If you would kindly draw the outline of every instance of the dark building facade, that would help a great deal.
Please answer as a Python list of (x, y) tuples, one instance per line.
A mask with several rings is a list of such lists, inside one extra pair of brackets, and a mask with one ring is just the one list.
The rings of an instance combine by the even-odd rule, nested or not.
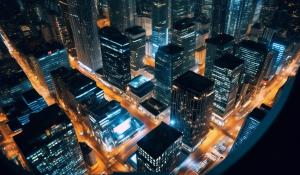
[(155, 62), (155, 77), (156, 81), (154, 94), (156, 99), (161, 102), (168, 106), (170, 106), (172, 81), (174, 81), (174, 80), (185, 72), (184, 67), (184, 51), (182, 47), (172, 44), (168, 44), (170, 45), (160, 47), (156, 55)]
[(240, 79), (243, 72), (243, 65), (244, 61), (230, 54), (226, 54), (219, 58), (220, 59), (215, 60), (212, 75), (212, 80), (213, 80), (215, 84), (214, 83), (215, 96), (213, 105), (214, 107), (214, 113), (220, 118), (220, 122), (226, 118), (226, 115), (230, 113), (234, 108), (236, 104), (236, 100), (237, 94), (239, 87)]
[(231, 152), (234, 151), (238, 150), (238, 148), (244, 144), (250, 136), (254, 134), (256, 130), (264, 119), (267, 114), (268, 111), (264, 109), (259, 108), (255, 108), (247, 117), (241, 129), (240, 130), (235, 142), (232, 147)]
[(188, 16), (189, 12), (189, 8), (191, 7), (191, 4), (185, 0), (172, 0), (171, 3), (171, 20), (172, 24), (173, 24), (179, 20), (180, 20)]
[(179, 20), (173, 24), (172, 36), (172, 40), (171, 40), (173, 44), (176, 44), (184, 48), (184, 55), (185, 67), (184, 69), (188, 70), (194, 66), (195, 64), (195, 59), (196, 39), (196, 27), (194, 23), (192, 22), (190, 18), (185, 18), (180, 20)]
[(160, 46), (163, 46), (168, 44), (168, 31), (169, 33), (168, 26), (169, 20), (168, 15), (169, 1), (167, 0), (154, 0), (152, 3), (152, 36), (151, 40), (152, 44), (152, 55), (154, 58), (157, 51)]
[(237, 41), (244, 37), (247, 31), (249, 23), (252, 22), (252, 18), (254, 13), (253, 0), (229, 0), (228, 9), (226, 16), (225, 31), (225, 33), (234, 36)]
[[(54, 90), (52, 79), (50, 72), (58, 68), (63, 66), (66, 67), (70, 67), (67, 53), (66, 49), (63, 48), (63, 46), (57, 43), (53, 43), (49, 44), (45, 44), (43, 49), (34, 49), (40, 51), (36, 52), (33, 55), (37, 60), (40, 68), (43, 74), (45, 80), (47, 84), (50, 91), (53, 92)], [(41, 45), (40, 48), (42, 47)]]
[(112, 27), (105, 27), (100, 30), (100, 38), (102, 55), (103, 63), (103, 74), (107, 81), (122, 90), (125, 90), (126, 86), (131, 79), (130, 68), (130, 56), (129, 41), (127, 37), (123, 35), (116, 29)]
[(219, 58), (223, 55), (227, 53), (232, 53), (233, 51), (234, 39), (232, 36), (224, 34), (220, 34), (206, 40), (207, 48), (205, 66), (205, 77), (210, 78), (211, 78), (212, 74), (214, 60), (218, 59)]
[(238, 56), (239, 54), (240, 59), (244, 60), (244, 65), (245, 75), (243, 83), (244, 82), (256, 86), (262, 77), (263, 69), (268, 52), (266, 45), (249, 40), (244, 40), (239, 43), (239, 48), (237, 52)]
[(41, 174), (49, 174), (53, 175), (64, 174), (77, 174), (81, 175), (85, 174), (87, 170), (85, 165), (81, 151), (72, 124), (64, 113), (57, 105), (53, 105), (49, 107), (38, 113), (34, 113), (30, 115), (30, 123), (22, 127), (22, 132), (14, 137), (14, 139), (31, 168)]
[(135, 0), (108, 0), (109, 14), (109, 15), (111, 26), (117, 28), (119, 31), (124, 32), (125, 30), (126, 29), (133, 26), (134, 24), (134, 16), (136, 12), (136, 4)]
[(144, 29), (142, 27), (138, 26), (136, 26), (126, 29), (125, 34), (129, 39), (130, 45), (130, 50), (131, 54), (130, 58), (131, 70), (137, 71), (138, 70), (143, 67), (143, 59), (145, 55), (146, 34)]
[(206, 78), (191, 71), (189, 71), (184, 74), (175, 80), (172, 89), (171, 119), (172, 126), (178, 130), (183, 133), (183, 148), (189, 151), (193, 151), (197, 145), (201, 143), (207, 133), (209, 129), (209, 122), (212, 112), (212, 108), (214, 97), (214, 91), (213, 89), (214, 83), (210, 80)]
[(173, 171), (176, 167), (179, 160), (178, 156), (181, 150), (182, 142), (182, 135), (179, 131), (162, 122), (159, 126), (154, 129), (143, 138), (137, 143), (138, 147), (137, 156), (137, 172), (169, 172)]
[(252, 0), (216, 0), (212, 2), (212, 10), (211, 27), (210, 36), (213, 37), (219, 34), (223, 34), (225, 33), (233, 36), (238, 40), (246, 34), (248, 27), (249, 23), (252, 22), (252, 18), (254, 13), (254, 9)]
[(100, 48), (98, 37), (97, 28), (96, 24), (98, 12), (97, 11), (95, 0), (68, 0), (69, 18), (73, 36), (74, 41), (78, 60), (93, 70), (97, 70), (102, 67), (101, 53)]
[(224, 34), (225, 32), (226, 15), (228, 12), (228, 4), (229, 4), (228, 0), (214, 0), (212, 3), (212, 14), (211, 23), (210, 36), (213, 37), (217, 36), (219, 34)]

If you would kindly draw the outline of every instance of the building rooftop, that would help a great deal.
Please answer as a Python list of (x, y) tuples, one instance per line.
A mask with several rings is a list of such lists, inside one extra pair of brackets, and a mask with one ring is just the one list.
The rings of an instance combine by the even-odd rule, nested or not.
[(137, 95), (138, 97), (142, 97), (147, 94), (151, 91), (152, 91), (154, 86), (153, 82), (149, 79), (142, 75), (140, 75), (132, 79), (128, 85), (130, 89), (130, 91)]
[(182, 89), (187, 89), (185, 90), (190, 91), (198, 95), (202, 95), (203, 93), (211, 90), (214, 84), (213, 81), (212, 81), (205, 77), (197, 74), (191, 71), (188, 71), (179, 77), (175, 80), (174, 81), (174, 85)]
[(93, 108), (89, 108), (90, 111), (94, 114), (95, 114), (94, 116), (95, 121), (100, 121), (104, 119), (111, 113), (118, 114), (113, 112), (115, 112), (115, 111), (119, 109), (123, 109), (119, 104), (119, 103), (113, 100), (113, 101), (108, 102), (101, 104), (103, 105), (98, 105), (96, 108), (96, 106)]
[(100, 30), (99, 32), (100, 38), (110, 40), (120, 44), (123, 45), (127, 43), (129, 43), (129, 39), (124, 35), (117, 29), (113, 27), (105, 27), (101, 29)]
[(148, 99), (147, 99), (140, 104), (140, 105), (155, 116), (159, 115), (162, 112), (167, 108), (167, 106), (157, 100), (152, 97)]
[(257, 52), (262, 53), (267, 53), (268, 51), (267, 46), (264, 44), (260, 43), (250, 40), (242, 40), (239, 44), (240, 47), (243, 47)]
[(231, 54), (226, 54), (224, 55), (218, 59), (214, 61), (214, 65), (222, 68), (226, 68), (230, 70), (233, 70), (238, 67), (244, 63), (244, 61), (235, 56)]
[(140, 34), (145, 33), (145, 29), (144, 29), (140, 26), (134, 26), (129, 28), (128, 28), (124, 31), (127, 33), (131, 35), (136, 35)]
[(224, 45), (233, 41), (234, 39), (234, 37), (230, 35), (226, 34), (218, 34), (218, 35), (212, 38), (210, 38), (206, 39), (206, 43), (210, 43), (216, 45)]
[(18, 46), (19, 49), (26, 55), (32, 55), (36, 58), (40, 58), (48, 55), (60, 50), (64, 49), (64, 46), (61, 44), (57, 42), (48, 43), (38, 38), (32, 38), (28, 39), (24, 39)]
[(253, 108), (253, 112), (252, 110), (248, 116), (249, 117), (250, 117), (260, 122), (263, 120), (266, 115), (267, 114), (265, 110), (257, 108), (255, 108), (254, 110)]
[(47, 142), (49, 138), (42, 137), (42, 135), (46, 136), (47, 134), (47, 130), (51, 129), (52, 126), (57, 125), (64, 123), (69, 124), (70, 122), (69, 120), (63, 111), (56, 105), (52, 105), (37, 113), (32, 113), (30, 116), (30, 123), (26, 125), (22, 128), (22, 132), (14, 137), (14, 139), (24, 155), (28, 155), (31, 151), (38, 148), (43, 145)]
[(88, 91), (90, 91), (97, 88), (96, 84), (94, 81), (80, 73), (80, 72), (63, 67), (61, 67), (53, 71), (51, 71), (52, 76), (57, 77), (61, 77), (62, 79), (65, 83), (69, 91), (76, 97), (77, 97), (83, 94)]
[(151, 131), (139, 141), (137, 143), (138, 146), (148, 153), (151, 157), (155, 159), (162, 155), (172, 144), (182, 136), (182, 133), (178, 131), (172, 127), (162, 122), (161, 124)]
[(36, 91), (35, 89), (31, 89), (27, 91), (22, 94), (22, 98), (24, 99), (27, 104), (29, 104), (41, 98), (42, 98)]
[(196, 25), (193, 23), (191, 18), (185, 18), (177, 21), (173, 24), (173, 28), (176, 30), (182, 30)]
[(168, 45), (159, 47), (158, 51), (160, 51), (166, 53), (170, 55), (175, 55), (179, 53), (184, 51), (185, 50), (181, 47), (175, 44), (171, 44), (173, 43), (169, 44)]

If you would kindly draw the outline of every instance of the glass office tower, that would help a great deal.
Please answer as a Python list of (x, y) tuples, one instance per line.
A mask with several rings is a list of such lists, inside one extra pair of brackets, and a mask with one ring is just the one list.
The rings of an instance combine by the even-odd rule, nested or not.
[(152, 57), (155, 57), (157, 51), (160, 46), (163, 46), (168, 44), (168, 26), (169, 20), (168, 15), (169, 1), (167, 0), (154, 0), (152, 3), (152, 36), (151, 40), (152, 44)]
[(171, 112), (170, 121), (171, 119), (171, 125), (178, 130), (183, 133), (183, 148), (190, 152), (194, 151), (197, 146), (204, 140), (205, 136), (208, 132), (209, 128), (209, 121), (212, 113), (212, 109), (214, 97), (214, 91), (213, 89), (214, 83), (210, 80), (191, 71), (189, 71), (184, 74), (176, 79), (173, 84), (172, 89)]
[(170, 45), (160, 47), (156, 55), (155, 62), (155, 77), (156, 81), (154, 94), (156, 99), (161, 102), (168, 106), (170, 105), (171, 95), (171, 90), (172, 82), (186, 71), (188, 71), (184, 69), (184, 51), (182, 47), (172, 44), (168, 44)]
[(32, 113), (30, 116), (30, 122), (22, 128), (22, 132), (14, 137), (14, 139), (28, 163), (33, 172), (37, 171), (38, 173), (43, 174), (57, 175), (62, 174), (76, 174), (81, 175), (85, 174), (87, 170), (83, 158), (72, 124), (63, 111), (56, 105), (52, 105), (38, 113)]
[(102, 67), (102, 63), (100, 47), (99, 43), (96, 23), (98, 15), (95, 0), (68, 0), (69, 16), (71, 27), (75, 45), (78, 60), (82, 63), (87, 66), (93, 70), (97, 70)]
[(126, 86), (131, 79), (130, 68), (130, 58), (129, 39), (115, 28), (111, 27), (105, 27), (100, 30), (100, 38), (102, 55), (103, 63), (103, 74), (107, 81), (121, 90), (125, 90)]

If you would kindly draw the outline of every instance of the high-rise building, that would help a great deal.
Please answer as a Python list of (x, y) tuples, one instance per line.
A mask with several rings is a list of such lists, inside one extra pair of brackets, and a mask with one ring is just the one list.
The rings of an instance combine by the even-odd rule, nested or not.
[(60, 0), (59, 2), (58, 0), (59, 15), (57, 15), (56, 19), (56, 23), (60, 39), (64, 45), (64, 46), (70, 50), (75, 48), (75, 44), (73, 38), (72, 32), (69, 15), (70, 15), (68, 8), (69, 8), (68, 1), (69, 0)]
[(185, 68), (183, 69), (187, 70), (191, 68), (195, 65), (195, 59), (196, 39), (196, 31), (195, 24), (188, 18), (184, 18), (186, 19), (179, 20), (173, 24), (172, 37), (172, 43), (180, 46), (184, 48), (184, 56)]
[[(252, 22), (252, 17), (254, 12), (253, 5), (253, 0), (229, 0), (228, 9), (227, 13), (226, 14), (225, 33), (234, 36), (237, 41), (238, 41), (242, 38), (243, 38), (246, 33), (247, 32), (249, 23)], [(223, 15), (225, 14), (220, 14)]]
[(212, 109), (214, 97), (214, 91), (213, 89), (214, 83), (210, 80), (191, 71), (189, 71), (177, 78), (174, 82), (172, 87), (171, 114), (170, 120), (171, 125), (178, 130), (183, 133), (183, 147), (188, 151), (193, 151), (203, 140), (208, 132), (209, 128), (209, 121), (212, 113)]
[(51, 72), (52, 77), (53, 77), (56, 90), (56, 94), (61, 94), (67, 92), (68, 96), (67, 101), (72, 101), (76, 99), (76, 101), (81, 102), (90, 100), (93, 96), (98, 96), (98, 92), (100, 96), (103, 93), (101, 89), (97, 88), (96, 83), (91, 79), (82, 74), (78, 71), (73, 70), (65, 68), (66, 67), (61, 67)]
[(219, 58), (223, 55), (227, 53), (232, 53), (233, 51), (234, 39), (232, 36), (225, 34), (220, 34), (206, 40), (207, 46), (205, 67), (205, 75), (207, 78), (211, 78), (212, 74), (214, 60), (215, 60)]
[(226, 54), (214, 61), (214, 65), (212, 75), (212, 79), (214, 83), (215, 96), (213, 105), (214, 107), (214, 117), (211, 119), (216, 121), (214, 122), (219, 122), (220, 125), (223, 125), (226, 118), (234, 108), (236, 104), (236, 100), (237, 94), (239, 88), (239, 84), (243, 69), (243, 63), (244, 61), (230, 54)]
[(263, 109), (257, 108), (255, 108), (247, 117), (241, 129), (240, 130), (235, 142), (232, 147), (231, 152), (234, 151), (238, 150), (238, 148), (244, 144), (250, 136), (254, 134), (256, 130), (264, 119), (267, 113), (267, 111)]
[(38, 62), (46, 82), (50, 91), (54, 91), (54, 89), (50, 72), (58, 68), (63, 66), (66, 67), (70, 67), (67, 52), (65, 48), (60, 44), (56, 43), (52, 43), (50, 44), (46, 44), (43, 46), (41, 46), (37, 49), (35, 49), (36, 51), (33, 56), (37, 59)]
[(143, 59), (145, 55), (145, 50), (146, 50), (145, 46), (146, 40), (146, 35), (145, 31), (142, 27), (138, 26), (134, 26), (125, 30), (125, 35), (129, 38), (130, 46), (129, 45), (131, 54), (130, 58), (131, 70), (137, 71), (138, 70), (143, 67)]
[(42, 110), (47, 107), (47, 103), (45, 101), (42, 96), (40, 96), (34, 89), (30, 89), (32, 90), (29, 90), (23, 93), (21, 97), (22, 99), (30, 109), (34, 112), (38, 112)]
[(154, 0), (152, 3), (152, 36), (151, 40), (152, 44), (152, 56), (155, 57), (157, 51), (160, 46), (163, 46), (168, 44), (168, 35), (169, 37), (168, 28), (169, 23), (168, 12), (169, 1), (167, 0)]
[(179, 157), (181, 149), (182, 143), (182, 133), (162, 122), (161, 124), (151, 131), (137, 143), (138, 147), (137, 156), (137, 172), (172, 172), (176, 167), (179, 161)]
[(266, 45), (249, 40), (244, 40), (239, 43), (239, 47), (237, 51), (238, 56), (239, 54), (240, 59), (244, 60), (244, 70), (245, 76), (243, 82), (244, 83), (248, 83), (254, 86), (258, 84), (262, 77), (263, 69), (266, 59), (268, 52)]
[(39, 75), (41, 79), (45, 80), (46, 84), (46, 85), (50, 91), (53, 91), (54, 89), (52, 82), (52, 78), (50, 74), (50, 72), (62, 66), (66, 67), (70, 67), (67, 51), (61, 43), (55, 42), (48, 43), (42, 40), (38, 39), (28, 39), (19, 43), (19, 45), (18, 45), (21, 49), (21, 51), (31, 59), (35, 61), (33, 63), (41, 74)]
[(228, 14), (228, 12), (229, 0), (213, 0), (212, 3), (212, 12), (211, 23), (210, 36), (213, 37), (218, 36), (216, 35), (225, 33), (225, 31), (226, 25), (225, 27), (226, 21), (226, 14)]
[(129, 40), (126, 36), (121, 34), (118, 30), (112, 27), (105, 27), (100, 30), (100, 38), (102, 55), (103, 63), (103, 74), (107, 81), (121, 90), (125, 90), (126, 86), (131, 79), (130, 68), (130, 57)]
[(69, 19), (70, 21), (73, 36), (77, 55), (78, 60), (85, 65), (93, 70), (97, 70), (102, 67), (101, 53), (100, 48), (98, 36), (96, 23), (98, 15), (96, 4), (95, 0), (68, 0)]
[(26, 75), (14, 59), (10, 58), (3, 58), (0, 62), (0, 82), (6, 82), (0, 84), (0, 106), (4, 106), (14, 102), (16, 97), (20, 96), (22, 93), (32, 88), (32, 86), (29, 81)]
[(136, 4), (135, 0), (108, 0), (109, 12), (110, 22), (111, 26), (116, 28), (120, 31), (123, 32), (128, 28), (133, 26), (134, 24), (134, 16), (136, 12)]
[(212, 9), (214, 0), (192, 0), (193, 4), (194, 2), (192, 9), (193, 7), (194, 15), (195, 16), (204, 15), (208, 18), (210, 19), (212, 15)]
[(261, 19), (260, 19), (262, 23), (262, 24), (267, 26), (271, 24), (271, 22), (274, 18), (273, 17), (278, 7), (278, 1), (274, 0), (264, 0), (261, 12)]
[(254, 24), (258, 22), (259, 22), (262, 9), (264, 0), (257, 0), (253, 2), (254, 11), (252, 21), (253, 25)]
[(284, 54), (287, 47), (287, 43), (284, 42), (279, 40), (276, 40), (272, 42), (271, 49), (278, 52), (278, 54), (276, 58), (275, 57), (275, 62), (273, 66), (273, 71), (277, 74), (278, 74), (285, 60), (284, 59)]
[(264, 68), (263, 67), (264, 73), (263, 72), (264, 80), (270, 81), (274, 76), (276, 72), (276, 69), (274, 69), (275, 60), (276, 60), (278, 53), (277, 51), (273, 50), (269, 50), (268, 56), (267, 56)]
[(274, 27), (265, 27), (262, 34), (261, 38), (259, 38), (259, 41), (267, 45), (268, 46), (270, 46), (272, 43), (273, 38), (275, 35), (277, 31), (278, 30)]
[(52, 105), (38, 113), (32, 113), (30, 116), (30, 122), (26, 125), (22, 127), (22, 132), (14, 137), (14, 139), (19, 148), (26, 159), (30, 168), (31, 169), (39, 174), (49, 174), (53, 175), (64, 174), (74, 174), (83, 175), (87, 171), (77, 139), (72, 124), (63, 111), (56, 105)]
[(178, 77), (188, 70), (184, 70), (184, 51), (182, 47), (172, 44), (168, 44), (170, 45), (160, 47), (156, 55), (155, 62), (155, 77), (156, 81), (154, 94), (156, 99), (161, 102), (168, 106), (170, 105), (171, 95), (172, 82)]
[(171, 3), (171, 19), (172, 25), (179, 20), (187, 17), (189, 12), (189, 7), (192, 5), (185, 0), (172, 0)]

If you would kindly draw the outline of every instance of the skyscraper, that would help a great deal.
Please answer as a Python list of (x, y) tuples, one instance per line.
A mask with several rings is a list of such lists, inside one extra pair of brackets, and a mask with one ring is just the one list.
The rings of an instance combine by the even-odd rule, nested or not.
[(54, 92), (54, 89), (50, 72), (58, 68), (63, 66), (66, 67), (70, 67), (67, 53), (66, 49), (64, 49), (62, 45), (57, 43), (52, 43), (50, 44), (40, 45), (40, 47), (35, 49), (34, 57), (36, 58), (38, 62), (45, 79), (46, 82), (50, 91)]
[(187, 0), (172, 0), (171, 3), (171, 18), (172, 26), (173, 28), (173, 24), (179, 20), (187, 17), (188, 16), (189, 8), (192, 5), (188, 3)]
[(210, 35), (211, 37), (215, 37), (216, 35), (225, 33), (226, 14), (228, 14), (228, 12), (229, 0), (213, 0), (212, 3), (212, 13), (211, 24)]
[(195, 65), (195, 59), (196, 39), (196, 31), (195, 24), (188, 18), (183, 19), (179, 20), (173, 24), (172, 36), (172, 40), (171, 40), (173, 44), (176, 44), (184, 48), (184, 54), (185, 70), (189, 70), (191, 68)]
[(190, 152), (194, 150), (203, 140), (209, 129), (209, 122), (212, 112), (212, 108), (214, 97), (214, 91), (213, 89), (214, 83), (210, 80), (191, 71), (189, 71), (177, 78), (174, 82), (172, 88), (171, 113), (171, 125), (178, 130), (183, 133), (183, 148)]
[(271, 49), (274, 51), (278, 52), (278, 54), (276, 58), (275, 57), (275, 62), (273, 66), (273, 73), (274, 71), (277, 75), (278, 74), (285, 60), (284, 59), (284, 55), (287, 45), (288, 44), (280, 40), (278, 40), (274, 39), (276, 40), (272, 42)]
[(219, 58), (226, 53), (232, 53), (233, 51), (234, 38), (232, 36), (225, 34), (220, 34), (206, 40), (207, 45), (206, 48), (207, 46), (205, 69), (205, 75), (207, 78), (211, 78), (212, 74), (214, 60), (218, 59)]
[(120, 89), (125, 91), (126, 86), (131, 79), (130, 68), (130, 56), (129, 41), (127, 37), (123, 35), (116, 29), (112, 27), (105, 27), (100, 30), (100, 38), (102, 55), (103, 63), (103, 74), (107, 81), (115, 86)]
[(137, 172), (169, 172), (173, 171), (176, 167), (179, 161), (179, 155), (181, 150), (182, 142), (182, 134), (175, 129), (162, 122), (161, 124), (151, 131), (137, 143), (138, 147), (137, 156)]
[(255, 108), (247, 117), (245, 122), (240, 130), (235, 142), (232, 147), (231, 152), (234, 151), (238, 150), (238, 148), (244, 144), (250, 136), (252, 136), (259, 126), (264, 119), (267, 113), (267, 111), (263, 109), (257, 108)]
[(31, 169), (36, 171), (41, 174), (49, 174), (53, 175), (64, 174), (75, 174), (82, 175), (86, 173), (86, 169), (78, 142), (72, 124), (64, 113), (57, 105), (53, 105), (38, 113), (34, 113), (30, 115), (30, 123), (22, 127), (22, 132), (14, 137), (14, 141), (15, 140), (22, 153), (28, 162)]
[(239, 48), (237, 52), (238, 56), (239, 54), (240, 59), (244, 60), (244, 69), (245, 75), (243, 83), (248, 83), (254, 86), (258, 84), (262, 77), (263, 69), (266, 59), (268, 52), (266, 45), (249, 40), (244, 40), (239, 43)]
[(208, 18), (210, 19), (212, 15), (212, 9), (214, 0), (193, 0), (191, 1), (195, 4), (193, 6), (194, 16), (204, 15)]
[(215, 96), (213, 105), (214, 107), (214, 116), (213, 120), (223, 126), (225, 120), (228, 115), (234, 108), (236, 104), (236, 98), (239, 87), (239, 84), (243, 69), (243, 63), (244, 61), (230, 54), (226, 54), (214, 61), (214, 65), (212, 75), (212, 79), (214, 83)]
[(97, 14), (98, 14), (96, 6), (95, 0), (68, 0), (69, 10), (70, 15), (69, 16), (71, 27), (75, 45), (78, 60), (93, 70), (97, 70), (102, 67), (102, 63), (100, 47), (98, 37), (96, 21), (97, 21)]
[(225, 33), (233, 36), (238, 40), (243, 37), (246, 33), (248, 28), (249, 23), (252, 22), (253, 13), (254, 13), (253, 5), (252, 0), (215, 0), (214, 2), (213, 0), (212, 10), (211, 27), (210, 36), (213, 37), (219, 34)]
[(178, 77), (188, 70), (184, 70), (184, 51), (182, 47), (172, 44), (168, 44), (170, 45), (160, 47), (156, 55), (155, 62), (155, 77), (156, 81), (154, 94), (156, 99), (161, 102), (168, 106), (170, 105), (171, 96), (171, 92), (172, 82)]
[(154, 58), (157, 51), (160, 46), (163, 46), (168, 44), (168, 22), (169, 24), (168, 17), (168, 11), (169, 1), (167, 0), (153, 0), (152, 5), (152, 36), (151, 40), (152, 44), (152, 55)]
[(130, 50), (131, 54), (130, 58), (131, 70), (137, 71), (138, 70), (143, 67), (143, 59), (145, 55), (145, 51), (146, 35), (145, 31), (142, 27), (138, 26), (136, 26), (126, 29), (125, 34), (129, 39), (130, 45)]
[(135, 0), (108, 0), (109, 11), (109, 15), (111, 26), (117, 28), (119, 31), (124, 32), (125, 30), (126, 29), (133, 26), (134, 24), (134, 16), (136, 12), (136, 4)]
[(253, 0), (229, 0), (228, 9), (227, 13), (226, 14), (225, 33), (234, 36), (237, 41), (241, 39), (246, 34), (248, 27), (249, 23), (251, 22), (254, 11), (253, 6)]

